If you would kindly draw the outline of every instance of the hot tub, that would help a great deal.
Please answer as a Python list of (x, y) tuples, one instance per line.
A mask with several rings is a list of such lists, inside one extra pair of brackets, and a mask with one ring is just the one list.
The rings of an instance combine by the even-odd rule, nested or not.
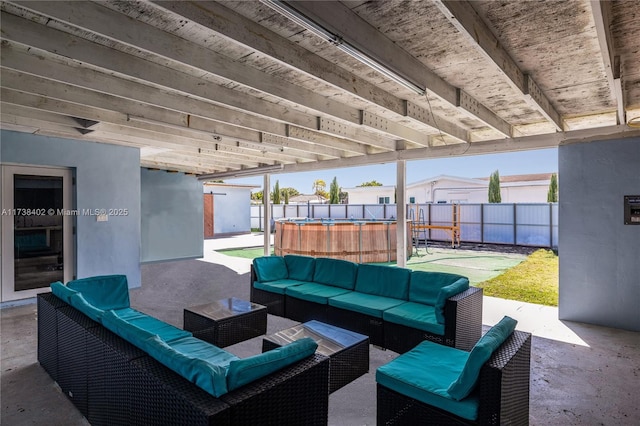
[[(352, 261), (358, 263), (387, 262), (396, 261), (396, 235), (397, 221), (329, 220), (287, 219), (279, 219), (275, 224), (274, 250), (276, 255), (282, 256), (289, 254), (336, 258)], [(411, 244), (410, 226), (407, 226), (407, 259), (412, 255)]]

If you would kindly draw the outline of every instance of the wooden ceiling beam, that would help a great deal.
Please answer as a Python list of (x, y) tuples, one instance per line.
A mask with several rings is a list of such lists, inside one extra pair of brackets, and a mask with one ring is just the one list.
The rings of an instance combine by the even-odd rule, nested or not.
[(611, 1), (591, 1), (590, 3), (595, 24), (595, 28), (598, 36), (604, 67), (612, 97), (616, 103), (617, 119), (617, 124), (626, 124), (626, 117), (625, 100), (622, 90), (622, 86), (620, 70), (620, 57), (615, 55), (614, 47), (610, 28), (611, 22)]
[(531, 75), (524, 73), (501, 44), (497, 38), (477, 13), (469, 1), (433, 0), (436, 6), (455, 28), (472, 43), (480, 53), (488, 59), (491, 64), (505, 76), (512, 87), (524, 96), (525, 101), (539, 112), (549, 121), (554, 124), (558, 131), (562, 131), (564, 126), (560, 115)]

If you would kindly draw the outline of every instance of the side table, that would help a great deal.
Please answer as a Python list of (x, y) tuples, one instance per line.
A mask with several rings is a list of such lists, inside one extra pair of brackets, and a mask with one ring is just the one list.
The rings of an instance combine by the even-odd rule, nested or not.
[(192, 332), (193, 336), (206, 341), (220, 347), (226, 347), (266, 333), (267, 317), (267, 307), (237, 298), (232, 297), (213, 302), (184, 309), (184, 329)]

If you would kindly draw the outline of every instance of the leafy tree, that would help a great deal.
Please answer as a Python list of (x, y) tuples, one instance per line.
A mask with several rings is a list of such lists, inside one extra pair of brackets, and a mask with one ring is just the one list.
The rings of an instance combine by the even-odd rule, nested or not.
[(294, 188), (290, 187), (284, 187), (286, 188), (281, 188), (280, 191), (283, 197), (287, 196), (290, 198), (295, 196), (300, 195), (299, 191)]
[(501, 203), (500, 179), (498, 169), (491, 174), (489, 182), (488, 195), (488, 199), (489, 203)]
[(326, 186), (326, 182), (322, 179), (318, 179), (313, 182), (312, 189), (314, 190), (314, 194), (318, 196), (318, 198), (322, 197), (326, 199), (328, 196), (327, 192), (325, 190)]
[(383, 186), (383, 184), (374, 180), (371, 181), (362, 183), (362, 184), (356, 186), (359, 187), (364, 187), (379, 186)]
[(340, 189), (338, 185), (337, 178), (335, 175), (330, 186), (330, 190), (329, 203), (332, 204), (338, 204), (339, 202), (339, 197)]
[(251, 194), (251, 200), (263, 202), (263, 191), (257, 191), (252, 193)]
[(277, 180), (275, 184), (272, 196), (272, 199), (274, 204), (280, 204), (281, 202), (281, 193), (279, 185), (279, 181)]
[(558, 202), (558, 188), (557, 177), (556, 173), (553, 173), (550, 181), (549, 188), (547, 196), (547, 202)]

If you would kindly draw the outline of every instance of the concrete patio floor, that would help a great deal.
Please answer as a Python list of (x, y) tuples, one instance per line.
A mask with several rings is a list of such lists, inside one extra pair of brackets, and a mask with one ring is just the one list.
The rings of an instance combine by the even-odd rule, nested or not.
[[(636, 425), (640, 420), (640, 333), (557, 320), (557, 308), (484, 297), (483, 322), (488, 328), (506, 314), (518, 320), (518, 329), (533, 333), (531, 369), (530, 425)], [(1, 359), (0, 392), (1, 404), (0, 425), (87, 425), (86, 421), (37, 362), (37, 312), (35, 303), (1, 309)], [(133, 307), (181, 327), (183, 308), (230, 296), (249, 298), (249, 260), (225, 256), (214, 251), (223, 247), (242, 247), (261, 245), (262, 235), (205, 240), (205, 255), (203, 259), (150, 264), (142, 266), (142, 288), (131, 290), (131, 302)], [(398, 355), (393, 352), (370, 347), (370, 369), (368, 373), (331, 395), (329, 410), (329, 425), (375, 425), (376, 413), (375, 369)], [(261, 336), (227, 348), (241, 358), (261, 352)], [(268, 315), (268, 334), (296, 324), (290, 320)]]

